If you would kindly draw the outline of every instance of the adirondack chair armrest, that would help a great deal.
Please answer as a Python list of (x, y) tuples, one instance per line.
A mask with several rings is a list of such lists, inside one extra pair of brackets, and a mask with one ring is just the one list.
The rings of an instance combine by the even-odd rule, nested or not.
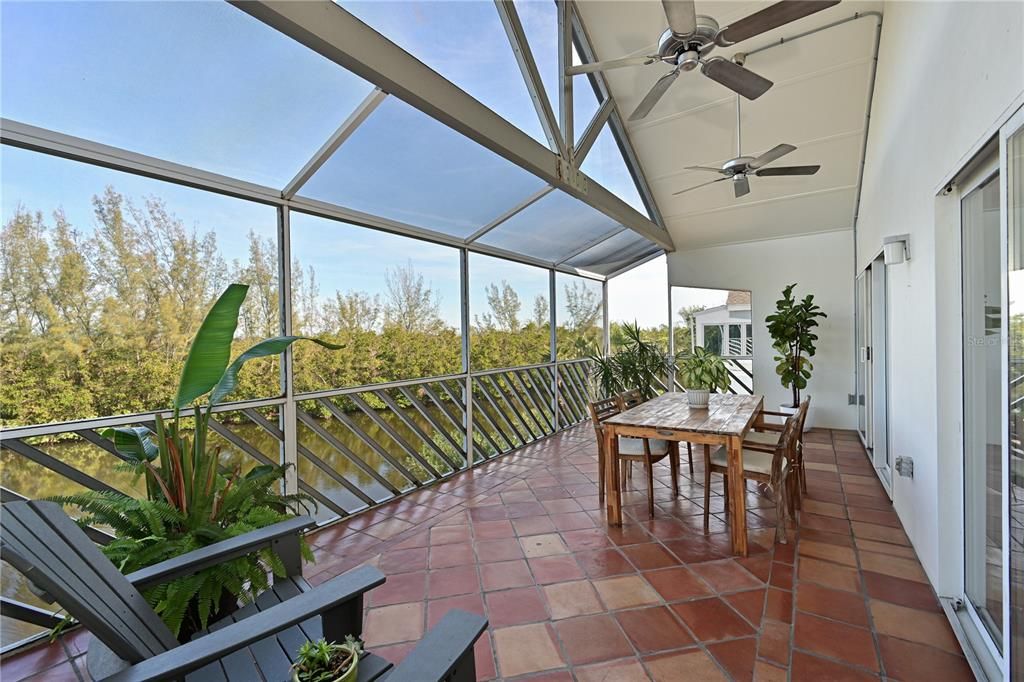
[(142, 569), (125, 576), (139, 590), (192, 574), (204, 569), (245, 555), (266, 547), (273, 547), (284, 563), (288, 575), (300, 575), (302, 570), (298, 539), (303, 531), (314, 526), (316, 521), (307, 516), (299, 516), (190, 552)]
[(340, 620), (352, 615), (346, 612), (354, 604), (361, 618), (363, 593), (386, 582), (385, 577), (376, 567), (364, 566), (336, 577), (307, 592), (294, 596), (272, 607), (131, 666), (106, 678), (104, 682), (149, 682), (155, 680), (175, 680), (231, 653), (318, 615), (323, 616), (325, 636), (335, 640), (339, 638), (329, 633), (332, 616)]
[(420, 682), (451, 679), (460, 680), (475, 679), (474, 645), (488, 625), (487, 619), (479, 615), (459, 610), (451, 610), (426, 635), (408, 655), (385, 678), (386, 682)]

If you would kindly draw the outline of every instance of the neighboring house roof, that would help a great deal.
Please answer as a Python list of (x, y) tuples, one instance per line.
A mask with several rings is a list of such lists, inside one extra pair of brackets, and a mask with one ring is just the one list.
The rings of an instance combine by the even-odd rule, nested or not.
[(751, 293), (748, 291), (735, 291), (729, 290), (726, 303), (727, 306), (745, 306), (749, 307), (751, 304)]
[(720, 305), (713, 307), (704, 309), (693, 313), (693, 318), (699, 318), (704, 317), (711, 313), (719, 312), (725, 310), (727, 306), (725, 305)]

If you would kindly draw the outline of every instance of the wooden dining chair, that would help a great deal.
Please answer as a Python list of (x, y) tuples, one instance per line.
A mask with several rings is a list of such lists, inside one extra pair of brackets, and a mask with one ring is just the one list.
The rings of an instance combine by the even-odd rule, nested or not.
[[(676, 443), (658, 439), (620, 437), (618, 447), (620, 461), (628, 462), (639, 461), (644, 465), (648, 487), (648, 506), (649, 516), (654, 517), (653, 464), (669, 456), (672, 481), (672, 491), (674, 496), (678, 496), (678, 480), (679, 468), (678, 447)], [(613, 397), (591, 402), (588, 405), (598, 441), (599, 487), (599, 502), (603, 503), (605, 492), (605, 469), (608, 453), (604, 452), (603, 421), (622, 412), (619, 396)]]
[(794, 470), (799, 446), (797, 440), (798, 421), (795, 414), (786, 421), (775, 446), (767, 453), (764, 448), (757, 449), (744, 443), (742, 450), (743, 469), (742, 480), (738, 482), (728, 480), (728, 449), (723, 446), (711, 450), (706, 447), (704, 511), (704, 532), (708, 532), (709, 526), (711, 474), (716, 473), (723, 475), (726, 511), (729, 507), (729, 486), (739, 484), (745, 489), (747, 480), (753, 480), (767, 485), (774, 495), (777, 517), (777, 541), (787, 543), (786, 526), (786, 512), (794, 516), (793, 502), (791, 494), (791, 475)]
[[(811, 397), (805, 397), (794, 416), (779, 412), (761, 410), (761, 416), (795, 417), (798, 421), (796, 457), (794, 468), (796, 474), (794, 487), (797, 494), (794, 499), (795, 505), (799, 508), (801, 496), (807, 492), (803, 447), (803, 431), (809, 409)], [(755, 430), (749, 432), (745, 438), (744, 446), (767, 451), (772, 451), (779, 440), (785, 424), (777, 424), (765, 423), (759, 419), (759, 423), (755, 424)]]
[[(639, 389), (631, 389), (618, 394), (620, 405), (620, 409), (624, 411), (647, 401)], [(689, 470), (691, 476), (694, 476), (694, 470), (692, 450), (692, 443), (686, 442), (687, 447)]]

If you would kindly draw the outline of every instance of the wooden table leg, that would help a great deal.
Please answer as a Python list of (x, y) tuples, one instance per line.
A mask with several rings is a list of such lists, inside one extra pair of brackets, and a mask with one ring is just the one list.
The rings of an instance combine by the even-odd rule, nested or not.
[(605, 447), (605, 481), (607, 512), (607, 518), (609, 525), (622, 526), (621, 494), (618, 461), (618, 439), (613, 425), (604, 425)]
[(730, 437), (727, 444), (729, 477), (731, 484), (728, 493), (730, 497), (730, 521), (733, 552), (741, 556), (747, 556), (747, 535), (745, 498), (746, 488), (743, 477), (742, 444), (742, 438)]

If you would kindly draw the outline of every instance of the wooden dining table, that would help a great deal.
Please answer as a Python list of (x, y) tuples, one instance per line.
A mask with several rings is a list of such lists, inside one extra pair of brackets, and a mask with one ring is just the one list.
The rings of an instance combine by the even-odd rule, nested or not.
[(704, 445), (705, 465), (711, 447), (723, 446), (727, 449), (729, 478), (733, 482), (728, 491), (732, 547), (735, 554), (747, 556), (745, 489), (743, 482), (742, 444), (747, 433), (762, 419), (763, 395), (711, 394), (707, 408), (690, 408), (685, 392), (668, 392), (602, 421), (604, 443), (607, 514), (608, 524), (618, 526), (622, 524), (622, 501), (620, 485), (618, 447), (619, 436), (679, 441)]

